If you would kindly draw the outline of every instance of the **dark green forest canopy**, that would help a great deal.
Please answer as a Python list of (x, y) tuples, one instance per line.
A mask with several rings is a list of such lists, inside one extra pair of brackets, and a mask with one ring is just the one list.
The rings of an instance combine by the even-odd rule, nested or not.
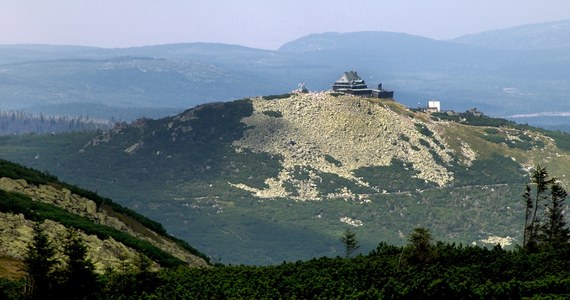
[[(505, 250), (498, 246), (488, 248), (438, 242), (434, 244), (428, 241), (431, 256), (430, 260), (417, 260), (411, 244), (406, 246), (394, 246), (382, 242), (370, 253), (352, 258), (328, 257), (317, 258), (305, 261), (287, 262), (274, 266), (230, 266), (218, 265), (214, 268), (192, 268), (182, 267), (166, 269), (156, 272), (123, 272), (111, 271), (99, 276), (97, 280), (95, 299), (262, 299), (339, 299), (357, 298), (390, 299), (568, 299), (570, 295), (570, 243), (564, 243), (545, 246), (530, 252), (523, 249)], [(2, 279), (0, 293), (1, 299), (22, 299), (23, 281), (14, 281)]]
[(570, 295), (570, 245), (564, 244), (535, 253), (527, 253), (521, 250), (505, 251), (499, 247), (487, 248), (441, 243), (434, 245), (435, 259), (426, 264), (415, 264), (402, 262), (403, 248), (382, 243), (368, 255), (360, 255), (354, 258), (321, 258), (263, 267), (247, 266), (222, 266), (211, 269), (173, 269), (151, 274), (128, 274), (107, 276), (103, 277), (105, 296), (115, 300), (121, 297), (134, 298), (151, 295), (159, 299), (210, 299), (265, 298), (310, 299), (317, 298), (432, 299), (520, 299), (530, 297), (551, 297), (547, 299), (567, 299)]

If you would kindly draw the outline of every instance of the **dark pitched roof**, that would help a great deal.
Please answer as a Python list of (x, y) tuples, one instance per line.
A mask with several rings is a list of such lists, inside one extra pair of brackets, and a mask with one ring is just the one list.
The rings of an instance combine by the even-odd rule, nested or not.
[(362, 81), (362, 79), (358, 76), (356, 72), (352, 71), (348, 71), (350, 72), (346, 72), (336, 81), (339, 82), (345, 82), (350, 83), (356, 81)]

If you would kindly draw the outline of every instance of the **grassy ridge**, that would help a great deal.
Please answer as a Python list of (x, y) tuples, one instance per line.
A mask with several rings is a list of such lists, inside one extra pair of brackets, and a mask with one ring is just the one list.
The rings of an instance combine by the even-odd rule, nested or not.
[[(66, 188), (75, 194), (93, 201), (100, 207), (104, 207), (109, 211), (123, 216), (121, 219), (132, 225), (133, 221), (169, 239), (174, 241), (180, 246), (195, 255), (209, 261), (208, 257), (191, 246), (187, 242), (169, 235), (161, 224), (155, 221), (151, 220), (132, 210), (117, 204), (111, 200), (100, 196), (96, 193), (71, 185), (59, 181), (57, 177), (46, 172), (42, 172), (0, 159), (0, 177), (6, 177), (14, 179), (24, 179), (29, 183), (37, 185), (50, 185), (59, 188)], [(18, 213), (27, 213), (27, 217), (34, 217), (30, 210), (37, 210), (38, 217), (42, 219), (53, 219), (65, 225), (69, 225), (83, 230), (87, 232), (92, 231), (103, 239), (110, 236), (135, 248), (148, 249), (157, 248), (152, 250), (147, 250), (149, 256), (158, 258), (168, 265), (174, 265), (179, 263), (174, 257), (168, 258), (169, 254), (165, 253), (157, 255), (158, 248), (151, 245), (133, 238), (126, 234), (108, 227), (97, 225), (97, 229), (93, 229), (90, 221), (85, 218), (68, 213), (52, 205), (36, 202), (22, 195), (1, 191), (3, 202), (5, 197), (14, 200), (13, 208), (21, 211)], [(32, 203), (26, 204), (27, 200)]]
[(43, 221), (47, 219), (58, 222), (67, 227), (72, 227), (80, 230), (88, 234), (94, 235), (103, 240), (111, 237), (116, 240), (143, 253), (152, 259), (157, 261), (162, 267), (174, 267), (186, 264), (179, 259), (154, 246), (148, 242), (135, 238), (128, 234), (110, 227), (93, 223), (91, 220), (68, 212), (54, 205), (35, 201), (24, 195), (18, 193), (6, 192), (0, 189), (0, 211), (15, 214), (22, 214), (27, 218), (37, 222)]

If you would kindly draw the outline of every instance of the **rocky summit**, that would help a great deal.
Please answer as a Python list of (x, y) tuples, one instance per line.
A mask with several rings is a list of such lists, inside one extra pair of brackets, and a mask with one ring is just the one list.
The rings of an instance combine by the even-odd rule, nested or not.
[[(319, 189), (319, 184), (323, 179), (318, 173), (330, 173), (335, 174), (359, 186), (370, 187), (379, 193), (382, 187), (355, 174), (356, 170), (366, 167), (388, 167), (394, 159), (410, 163), (417, 174), (417, 178), (442, 186), (453, 180), (453, 175), (444, 165), (452, 160), (451, 153), (438, 145), (446, 145), (434, 124), (403, 116), (391, 109), (404, 109), (396, 103), (385, 103), (343, 95), (331, 97), (330, 93), (315, 93), (297, 94), (285, 99), (270, 101), (257, 98), (251, 100), (254, 110), (252, 115), (241, 120), (249, 128), (241, 139), (232, 143), (238, 153), (245, 149), (281, 157), (282, 168), (276, 177), (266, 179), (267, 189), (256, 189), (241, 183), (232, 185), (252, 192), (255, 196), (263, 198), (289, 198), (302, 201), (327, 199), (350, 196), (352, 201), (356, 195), (347, 187), (337, 187), (342, 193), (333, 193), (323, 194)], [(434, 134), (428, 139), (417, 131), (418, 125)], [(306, 180), (295, 179), (295, 171), (310, 174)], [(439, 164), (430, 152), (431, 148), (442, 160)], [(288, 191), (284, 188), (287, 183), (293, 185), (293, 191)]]

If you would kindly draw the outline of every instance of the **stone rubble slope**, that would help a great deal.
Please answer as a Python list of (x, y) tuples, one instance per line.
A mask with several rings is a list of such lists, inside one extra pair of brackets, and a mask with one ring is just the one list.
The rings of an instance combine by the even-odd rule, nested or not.
[[(418, 178), (443, 186), (453, 180), (453, 175), (444, 165), (453, 159), (446, 149), (444, 140), (438, 134), (432, 124), (394, 111), (387, 106), (372, 100), (348, 95), (334, 95), (329, 92), (318, 93), (294, 94), (290, 98), (274, 100), (265, 100), (261, 98), (251, 99), (254, 109), (253, 115), (242, 120), (249, 128), (244, 134), (243, 138), (232, 143), (238, 153), (246, 149), (255, 152), (262, 152), (282, 157), (282, 169), (276, 178), (266, 178), (267, 188), (262, 189), (248, 186), (242, 183), (230, 183), (235, 187), (248, 191), (261, 198), (270, 198), (285, 197), (300, 200), (321, 200), (325, 198), (335, 198), (335, 195), (321, 195), (318, 190), (318, 184), (322, 180), (318, 172), (335, 174), (362, 186), (372, 185), (354, 174), (355, 170), (365, 167), (382, 166), (389, 166), (394, 159), (412, 164)], [(308, 179), (300, 180), (294, 177), (295, 166), (309, 174)], [(433, 136), (429, 138), (419, 132), (415, 126), (419, 123), (433, 132)], [(429, 150), (435, 151), (444, 163), (438, 164)], [(296, 189), (295, 193), (288, 192), (285, 188), (286, 182)], [(421, 144), (420, 139), (429, 143), (429, 148)], [(333, 163), (327, 156), (334, 158), (338, 163)], [(445, 147), (440, 148), (434, 140)]]
[[(64, 209), (70, 212), (87, 218), (98, 224), (105, 225), (127, 233), (142, 240), (144, 240), (182, 260), (193, 266), (206, 266), (207, 264), (203, 259), (191, 254), (173, 242), (148, 229), (143, 234), (134, 230), (118, 218), (107, 214), (105, 210), (98, 208), (96, 202), (74, 194), (69, 190), (65, 188), (58, 188), (48, 185), (41, 185), (37, 186), (29, 183), (22, 179), (15, 180), (10, 178), (2, 177), (0, 180), (0, 189), (10, 192), (16, 192), (21, 193), (30, 197), (34, 200), (55, 205)], [(30, 225), (28, 229), (32, 230)], [(126, 249), (125, 245), (121, 246)]]
[[(88, 256), (91, 258), (95, 265), (96, 272), (102, 273), (106, 270), (110, 268), (117, 270), (122, 270), (127, 263), (131, 265), (138, 260), (138, 255), (136, 251), (111, 238), (103, 240), (94, 235), (88, 235), (81, 232), (79, 234), (88, 246)], [(21, 214), (0, 213), (0, 256), (23, 260), (27, 250), (27, 246), (32, 238), (34, 221), (28, 220)], [(42, 227), (56, 247), (63, 245), (63, 239), (66, 235), (66, 230), (65, 226), (57, 222), (50, 220), (43, 221)], [(158, 264), (154, 264), (152, 268), (157, 268)], [(59, 260), (64, 260), (60, 256)]]

